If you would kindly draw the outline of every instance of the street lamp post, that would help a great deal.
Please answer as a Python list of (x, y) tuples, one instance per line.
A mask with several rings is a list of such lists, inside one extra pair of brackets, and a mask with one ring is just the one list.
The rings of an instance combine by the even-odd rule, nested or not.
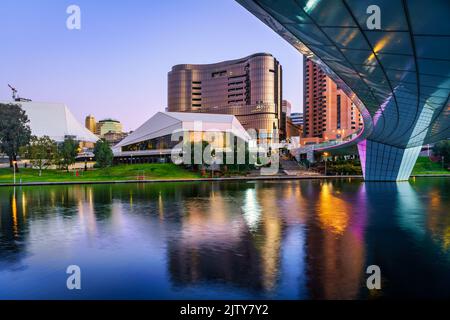
[(327, 158), (329, 154), (326, 152), (323, 154), (325, 158), (325, 177), (327, 174)]
[(17, 161), (15, 160), (13, 160), (13, 182), (15, 186), (16, 183), (16, 167)]

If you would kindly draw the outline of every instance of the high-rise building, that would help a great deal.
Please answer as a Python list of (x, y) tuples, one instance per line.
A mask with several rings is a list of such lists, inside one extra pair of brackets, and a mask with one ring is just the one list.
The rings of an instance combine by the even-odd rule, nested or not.
[(96, 121), (94, 116), (92, 115), (88, 115), (85, 119), (85, 126), (87, 129), (93, 133), (97, 132), (96, 131)]
[(351, 100), (322, 69), (308, 58), (304, 57), (304, 137), (309, 138), (318, 138), (322, 141), (341, 139), (353, 133), (363, 126), (362, 118), (358, 110)]
[(290, 102), (286, 100), (282, 100), (282, 109), (280, 125), (280, 139), (286, 139), (288, 136), (288, 128), (287, 130), (288, 122), (289, 117), (290, 119), (291, 111), (291, 104)]
[(293, 124), (298, 126), (302, 126), (304, 124), (303, 117), (303, 113), (291, 113), (290, 118)]
[[(227, 61), (211, 64), (196, 65), (190, 64), (175, 65), (168, 74), (168, 112), (197, 112), (235, 115), (245, 129), (256, 129), (260, 134), (260, 138), (272, 138), (274, 129), (282, 129), (282, 68), (280, 64), (271, 54), (263, 53), (258, 53), (241, 59)], [(265, 133), (259, 132), (265, 129)]]
[(101, 120), (97, 123), (96, 130), (96, 134), (101, 137), (102, 137), (107, 133), (111, 132), (112, 133), (122, 133), (123, 129), (122, 125), (119, 121), (111, 119), (103, 119), (105, 120)]

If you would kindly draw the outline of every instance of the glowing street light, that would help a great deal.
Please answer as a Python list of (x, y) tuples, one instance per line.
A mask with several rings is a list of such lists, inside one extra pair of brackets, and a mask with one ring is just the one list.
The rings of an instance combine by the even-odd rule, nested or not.
[(329, 155), (329, 153), (328, 152), (324, 152), (323, 154), (325, 161), (325, 177), (327, 174), (327, 158)]
[(16, 167), (17, 161), (15, 160), (12, 161), (13, 167), (13, 182), (15, 186), (16, 183)]

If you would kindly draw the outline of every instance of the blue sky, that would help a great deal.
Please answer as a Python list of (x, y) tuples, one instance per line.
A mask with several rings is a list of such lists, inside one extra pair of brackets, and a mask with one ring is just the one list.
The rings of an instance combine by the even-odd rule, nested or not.
[[(0, 0), (0, 40), (2, 44), (2, 53), (0, 57), (0, 100), (10, 100), (10, 93), (7, 83), (15, 85), (22, 96), (38, 101), (65, 102), (80, 121), (91, 112), (98, 119), (110, 117), (120, 119), (128, 131), (134, 129), (157, 111), (163, 111), (167, 104), (167, 73), (173, 65), (183, 63), (209, 63), (238, 58), (257, 52), (270, 52), (283, 64), (284, 98), (291, 101), (294, 111), (300, 111), (302, 103), (302, 56), (278, 35), (233, 0), (131, 0), (127, 1), (109, 0)], [(66, 25), (66, 7), (76, 3), (81, 9), (81, 30), (67, 30)]]

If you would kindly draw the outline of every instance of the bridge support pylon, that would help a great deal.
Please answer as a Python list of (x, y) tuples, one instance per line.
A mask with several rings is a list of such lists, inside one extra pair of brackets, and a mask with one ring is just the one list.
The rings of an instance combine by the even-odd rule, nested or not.
[(421, 150), (421, 146), (408, 148), (400, 148), (375, 141), (366, 139), (358, 143), (358, 147), (364, 178), (367, 181), (404, 181), (408, 180)]

